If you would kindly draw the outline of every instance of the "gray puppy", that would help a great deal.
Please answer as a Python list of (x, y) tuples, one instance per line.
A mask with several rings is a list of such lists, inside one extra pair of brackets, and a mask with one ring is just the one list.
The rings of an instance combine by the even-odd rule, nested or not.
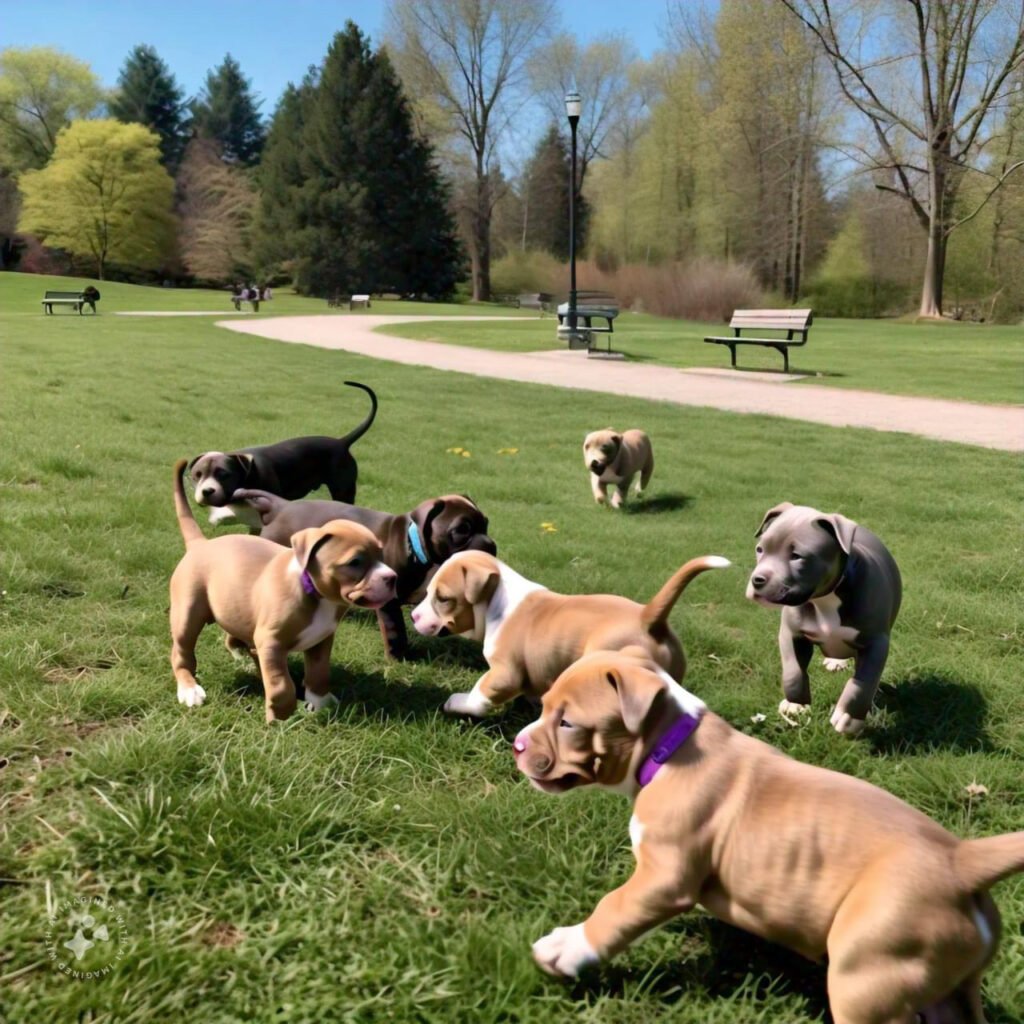
[(745, 596), (763, 605), (782, 607), (779, 641), (785, 698), (778, 708), (784, 715), (808, 711), (811, 699), (807, 669), (815, 645), (821, 649), (828, 670), (842, 670), (851, 655), (855, 661), (854, 676), (848, 680), (830, 720), (837, 731), (853, 735), (860, 733), (873, 702), (888, 655), (891, 629), (900, 608), (902, 589), (900, 571), (888, 550), (875, 534), (845, 517), (786, 502), (768, 510), (757, 532), (757, 563), (749, 581)]

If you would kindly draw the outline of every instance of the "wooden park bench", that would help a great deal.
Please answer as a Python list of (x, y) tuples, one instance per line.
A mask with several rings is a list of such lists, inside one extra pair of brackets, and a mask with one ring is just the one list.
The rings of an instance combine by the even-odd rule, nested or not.
[(44, 314), (53, 315), (53, 305), (62, 305), (73, 306), (81, 316), (84, 305), (90, 305), (95, 313), (95, 305), (81, 292), (53, 290), (47, 290), (44, 297), (41, 301), (44, 307)]
[(548, 293), (529, 293), (518, 295), (515, 299), (515, 304), (516, 308), (528, 309), (534, 309), (539, 311), (541, 319), (547, 313), (551, 311), (554, 296)]
[(347, 305), (349, 311), (353, 310), (356, 305), (361, 305), (367, 308), (371, 308), (371, 296), (368, 294), (354, 294), (350, 295), (336, 295), (328, 298), (328, 308), (340, 308)]
[[(728, 326), (734, 331), (733, 336), (711, 336), (703, 338), (706, 343), (726, 345), (730, 348), (732, 366), (736, 368), (736, 349), (738, 345), (752, 345), (774, 348), (783, 355), (785, 372), (789, 372), (789, 348), (806, 345), (809, 328), (813, 323), (812, 309), (763, 309), (759, 310), (735, 310)], [(786, 332), (786, 338), (740, 336), (743, 330)], [(793, 336), (799, 334), (799, 340)]]
[[(558, 327), (558, 336), (567, 340), (570, 348), (575, 348), (593, 350), (594, 334), (606, 334), (610, 336), (613, 332), (613, 323), (620, 311), (618, 301), (608, 293), (596, 291), (577, 291), (575, 335), (569, 324), (569, 302), (564, 302), (557, 307)], [(605, 326), (593, 326), (594, 319), (605, 321)], [(611, 341), (608, 337), (608, 351), (611, 352)]]

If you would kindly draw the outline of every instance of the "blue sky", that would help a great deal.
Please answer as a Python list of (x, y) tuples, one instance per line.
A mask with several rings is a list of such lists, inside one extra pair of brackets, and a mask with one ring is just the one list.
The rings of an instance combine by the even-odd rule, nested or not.
[[(377, 43), (382, 35), (386, 7), (385, 0), (170, 0), (162, 4), (149, 0), (90, 0), (0, 0), (0, 47), (51, 45), (89, 62), (105, 86), (113, 86), (127, 51), (140, 42), (155, 46), (189, 96), (198, 92), (207, 71), (230, 52), (253, 81), (254, 90), (264, 99), (263, 112), (269, 115), (287, 82), (300, 80), (309, 65), (319, 63), (333, 34), (350, 18)], [(661, 31), (665, 21), (665, 0), (558, 0), (563, 26), (584, 41), (609, 32), (621, 32), (630, 37), (641, 56), (649, 56), (661, 46)]]

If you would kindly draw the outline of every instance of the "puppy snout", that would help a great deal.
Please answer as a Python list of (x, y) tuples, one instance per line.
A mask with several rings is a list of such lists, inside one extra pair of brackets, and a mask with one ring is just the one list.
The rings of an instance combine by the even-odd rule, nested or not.
[(488, 535), (478, 535), (469, 546), (469, 549), (474, 550), (482, 551), (493, 556), (497, 555), (497, 548), (495, 543)]
[(596, 460), (592, 460), (590, 463), (590, 469), (593, 473), (598, 474), (602, 473), (603, 468), (602, 464)]
[(415, 627), (420, 617), (420, 613), (418, 608), (414, 608), (411, 613), (411, 618)]
[(523, 753), (528, 748), (528, 737), (525, 731), (521, 731), (515, 738), (513, 742), (513, 747), (516, 757)]
[(751, 584), (755, 591), (759, 591), (762, 590), (769, 580), (767, 576), (760, 574), (754, 574), (751, 578)]

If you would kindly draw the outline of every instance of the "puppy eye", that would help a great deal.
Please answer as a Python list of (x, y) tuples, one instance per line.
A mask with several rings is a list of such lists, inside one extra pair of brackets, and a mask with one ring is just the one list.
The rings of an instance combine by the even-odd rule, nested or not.
[(357, 555), (347, 563), (346, 562), (348, 568), (357, 569), (361, 568), (365, 563), (365, 558), (361, 555)]
[(792, 561), (803, 561), (805, 556), (801, 554), (794, 551), (791, 556)]
[(560, 728), (575, 728), (575, 726), (568, 720), (564, 718), (559, 723)]
[(763, 547), (759, 545), (755, 547), (755, 553), (760, 556), (763, 552)]

